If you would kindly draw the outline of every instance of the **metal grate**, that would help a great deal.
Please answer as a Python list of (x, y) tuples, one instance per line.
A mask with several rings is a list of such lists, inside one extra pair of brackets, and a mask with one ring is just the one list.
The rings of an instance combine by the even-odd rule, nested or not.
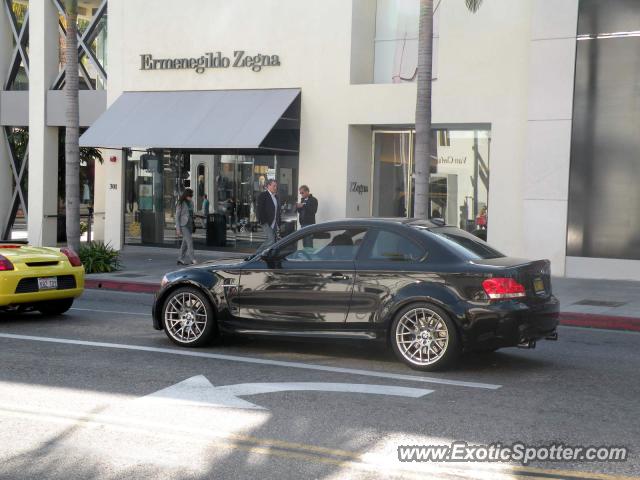
[(591, 306), (604, 307), (619, 307), (627, 304), (627, 302), (610, 301), (602, 300), (584, 299), (573, 304), (576, 305)]

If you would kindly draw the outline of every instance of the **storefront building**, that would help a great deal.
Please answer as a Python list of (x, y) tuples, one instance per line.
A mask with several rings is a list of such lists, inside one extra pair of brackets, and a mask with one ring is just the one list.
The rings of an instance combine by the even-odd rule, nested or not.
[[(127, 244), (176, 246), (173, 209), (178, 195), (187, 185), (195, 190), (196, 212), (202, 220), (195, 237), (199, 248), (255, 249), (263, 239), (255, 218), (255, 198), (269, 178), (278, 179), (285, 217), (293, 217), (298, 187), (306, 183), (319, 201), (318, 220), (370, 216), (412, 216), (414, 137), (419, 0), (217, 0), (153, 1), (97, 0), (80, 2), (86, 23), (80, 52), (86, 72), (81, 101), (82, 145), (101, 148), (104, 163), (95, 162), (95, 184), (90, 196), (95, 212), (94, 236), (120, 248)], [(453, 225), (487, 236), (491, 245), (513, 256), (551, 258), (554, 275), (640, 279), (640, 199), (638, 191), (640, 139), (634, 130), (639, 113), (635, 59), (640, 49), (640, 5), (631, 0), (600, 2), (593, 0), (486, 0), (476, 14), (468, 11), (463, 0), (436, 0), (434, 17), (433, 150), (429, 212)], [(58, 34), (64, 25), (57, 0), (1, 0), (0, 79), (7, 80), (0, 95), (0, 122), (5, 130), (0, 142), (0, 163), (10, 167), (0, 181), (0, 220), (5, 223), (26, 209), (30, 242), (55, 244), (56, 165), (58, 129), (65, 124)], [(16, 159), (15, 128), (28, 126), (28, 188), (17, 188), (23, 159)], [(28, 9), (28, 37), (21, 36), (22, 23), (10, 11), (18, 4)], [(205, 213), (216, 214), (225, 234), (207, 235)]]

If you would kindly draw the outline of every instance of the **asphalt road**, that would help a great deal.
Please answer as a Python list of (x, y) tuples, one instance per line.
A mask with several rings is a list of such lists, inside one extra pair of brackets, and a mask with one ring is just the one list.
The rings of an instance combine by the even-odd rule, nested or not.
[[(14, 479), (173, 478), (323, 478), (610, 478), (602, 475), (631, 476), (640, 473), (640, 334), (563, 327), (558, 342), (541, 342), (535, 350), (509, 349), (492, 354), (465, 356), (455, 370), (427, 375), (408, 369), (377, 343), (231, 338), (216, 346), (203, 349), (179, 349), (151, 327), (151, 296), (89, 290), (67, 315), (60, 317), (0, 314), (0, 478)], [(536, 446), (559, 442), (569, 445), (611, 445), (630, 448), (628, 461), (607, 463), (535, 462), (526, 467), (505, 463), (478, 462), (436, 463), (398, 462), (397, 445), (445, 445), (457, 440), (480, 444), (524, 442)]]

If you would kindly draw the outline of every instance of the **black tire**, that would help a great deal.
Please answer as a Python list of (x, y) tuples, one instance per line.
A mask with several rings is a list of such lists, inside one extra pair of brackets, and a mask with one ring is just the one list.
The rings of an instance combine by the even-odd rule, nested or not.
[[(201, 347), (209, 344), (218, 337), (218, 330), (213, 308), (206, 294), (197, 288), (191, 287), (182, 287), (170, 292), (164, 301), (161, 312), (164, 331), (170, 340), (177, 345), (185, 347)], [(184, 305), (183, 312), (179, 313), (180, 305)], [(201, 317), (204, 312), (206, 318)], [(204, 325), (200, 324), (204, 319)]]
[(38, 303), (35, 307), (41, 314), (54, 316), (63, 314), (68, 311), (71, 307), (75, 299), (71, 298), (69, 299), (52, 300)]
[[(452, 365), (461, 353), (460, 341), (456, 326), (447, 313), (439, 307), (428, 303), (415, 303), (401, 309), (395, 316), (389, 331), (391, 346), (398, 359), (413, 369), (421, 371), (434, 371), (441, 370)], [(410, 331), (406, 325), (415, 314), (422, 319), (421, 311), (425, 314), (428, 325), (430, 321), (438, 332), (429, 332), (430, 339), (422, 338), (422, 331), (419, 336), (406, 332)], [(423, 352), (431, 354), (433, 350), (434, 356), (438, 352), (439, 357), (431, 361), (421, 362), (416, 358), (411, 360), (412, 355), (419, 354), (421, 360)], [(412, 343), (406, 348), (402, 343), (428, 341), (428, 348), (417, 343), (418, 348)], [(441, 335), (445, 334), (444, 325), (446, 329), (447, 340), (441, 339)], [(437, 341), (432, 340), (437, 334)], [(402, 320), (403, 326), (399, 327)], [(406, 315), (407, 319), (403, 320)]]

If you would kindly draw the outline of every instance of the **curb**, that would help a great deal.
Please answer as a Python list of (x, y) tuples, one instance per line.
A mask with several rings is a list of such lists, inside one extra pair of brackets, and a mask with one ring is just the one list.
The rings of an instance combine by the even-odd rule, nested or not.
[[(572, 326), (588, 328), (633, 331), (640, 332), (640, 318), (629, 317), (567, 312), (560, 312), (560, 325)], [(85, 279), (85, 288), (90, 289), (96, 289), (135, 293), (155, 294), (159, 289), (161, 285), (155, 283), (114, 280), (90, 279)]]
[(92, 279), (85, 279), (85, 289), (97, 289), (117, 291), (133, 293), (146, 293), (155, 294), (160, 288), (160, 284), (112, 280)]
[(590, 328), (632, 331), (640, 332), (640, 318), (619, 316), (608, 316), (604, 315), (566, 312), (561, 312), (560, 317), (560, 325), (574, 326)]

